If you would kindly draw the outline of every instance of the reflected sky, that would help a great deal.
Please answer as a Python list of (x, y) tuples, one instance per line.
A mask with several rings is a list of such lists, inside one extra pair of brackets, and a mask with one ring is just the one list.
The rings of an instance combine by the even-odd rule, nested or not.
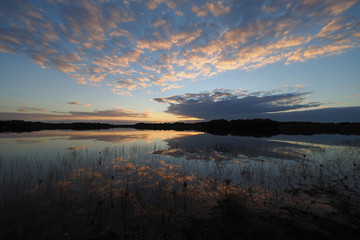
[(316, 214), (331, 213), (336, 209), (332, 205), (333, 196), (325, 186), (330, 186), (347, 198), (351, 196), (351, 204), (359, 202), (359, 197), (353, 197), (353, 193), (358, 193), (360, 164), (360, 147), (346, 144), (348, 142), (358, 143), (360, 137), (352, 136), (324, 135), (304, 136), (278, 136), (270, 138), (263, 138), (228, 136), (216, 136), (201, 132), (117, 129), (96, 131), (43, 131), (27, 133), (0, 134), (0, 183), (0, 199), (11, 202), (15, 199), (19, 199), (25, 194), (63, 201), (65, 192), (72, 203), (77, 202), (80, 209), (84, 208), (88, 205), (96, 205), (100, 199), (113, 208), (121, 209), (124, 197), (132, 204), (134, 209), (141, 211), (183, 211), (185, 203), (189, 212), (200, 208), (211, 209), (219, 200), (231, 194), (244, 198), (244, 203), (251, 207), (262, 208), (290, 205)]
[(21, 133), (0, 134), (0, 154), (3, 156), (10, 156), (49, 155), (60, 154), (75, 150), (101, 151), (104, 148), (131, 144), (136, 145), (151, 144), (155, 147), (152, 153), (160, 155), (189, 159), (218, 160), (216, 161), (229, 160), (243, 156), (244, 158), (269, 157), (287, 159), (304, 159), (314, 152), (321, 152), (333, 150), (340, 151), (339, 149), (351, 147), (356, 148), (360, 147), (360, 136), (354, 136), (336, 135), (322, 134), (309, 136), (295, 135), (280, 135), (267, 138), (244, 137), (234, 136), (217, 136), (201, 132), (189, 131), (171, 131), (123, 129), (112, 129), (108, 130), (82, 131), (60, 130), (51, 130)]
[(138, 144), (151, 143), (160, 147), (165, 148), (167, 139), (171, 139), (179, 137), (203, 134), (202, 132), (192, 132), (160, 131), (148, 130), (122, 129), (112, 129), (110, 130), (82, 131), (56, 130), (50, 130), (33, 132), (21, 133), (0, 134), (0, 153), (4, 155), (10, 154), (15, 156), (33, 154), (53, 154), (68, 150), (87, 149), (100, 150), (106, 147), (116, 146), (121, 143), (126, 144)]
[(169, 145), (171, 150), (163, 153), (173, 156), (178, 156), (182, 154), (173, 149), (185, 149), (186, 154), (184, 154), (184, 158), (194, 158), (204, 159), (231, 160), (237, 157), (242, 156), (254, 158), (255, 157), (262, 157), (288, 159), (309, 159), (309, 154), (312, 153), (328, 151), (339, 151), (350, 146), (355, 147), (359, 147), (359, 142), (360, 138), (356, 136), (332, 135), (324, 134), (308, 136), (296, 135), (297, 136), (281, 135), (265, 138), (244, 137), (234, 136), (217, 136), (204, 133), (206, 134), (201, 135), (180, 137), (168, 140)]

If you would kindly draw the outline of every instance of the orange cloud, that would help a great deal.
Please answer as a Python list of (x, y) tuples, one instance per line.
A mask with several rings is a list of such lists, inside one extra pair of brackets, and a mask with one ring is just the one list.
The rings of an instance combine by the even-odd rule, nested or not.
[(137, 46), (140, 49), (148, 49), (152, 51), (156, 51), (162, 49), (171, 49), (172, 45), (173, 44), (169, 41), (165, 39), (156, 39), (152, 40), (144, 38), (138, 41)]
[(147, 2), (146, 5), (149, 9), (153, 10), (157, 8), (161, 3), (165, 3), (169, 8), (174, 9), (176, 6), (176, 2), (172, 0), (151, 0)]
[[(156, 0), (146, 1), (146, 8), (140, 8), (138, 2), (88, 1), (54, 1), (58, 15), (54, 14), (44, 5), (37, 1), (25, 4), (14, 1), (14, 8), (6, 7), (0, 9), (3, 28), (0, 34), (0, 51), (28, 56), (37, 64), (44, 68), (51, 67), (67, 74), (79, 83), (98, 86), (103, 84), (116, 94), (128, 94), (139, 89), (154, 87), (162, 90), (171, 89), (175, 82), (212, 76), (226, 71), (255, 69), (277, 62), (289, 63), (341, 53), (359, 46), (359, 25), (352, 12), (358, 4), (357, 0), (336, 1), (304, 0), (299, 4), (262, 1), (255, 7), (248, 1), (239, 4), (234, 1), (209, 1), (194, 5), (192, 1)], [(127, 82), (115, 84), (116, 80), (125, 78)]]
[(191, 42), (199, 38), (201, 35), (203, 31), (204, 30), (199, 29), (193, 32), (182, 32), (178, 34), (172, 35), (169, 36), (171, 42), (177, 45), (182, 46), (183, 46), (190, 43)]
[(117, 30), (112, 32), (107, 35), (110, 37), (114, 37), (112, 38), (119, 37), (125, 37), (129, 39), (129, 40), (133, 42), (134, 40), (134, 38), (130, 32), (126, 30), (122, 29), (117, 29)]
[(315, 36), (318, 37), (325, 37), (338, 31), (345, 27), (344, 24), (340, 23), (342, 22), (341, 18), (337, 18), (332, 21), (320, 30), (320, 32)]
[(183, 86), (176, 84), (172, 84), (168, 85), (160, 90), (160, 92), (164, 92), (169, 90), (174, 89), (182, 88)]
[(8, 120), (9, 119), (17, 119), (33, 121), (139, 121), (139, 119), (145, 120), (151, 116), (147, 113), (139, 113), (134, 111), (121, 109), (108, 109), (106, 110), (99, 110), (83, 112), (69, 111), (71, 112), (55, 112), (52, 114), (25, 112), (20, 113), (12, 112), (0, 112), (0, 119)]
[(298, 50), (292, 54), (292, 55), (287, 58), (287, 62), (295, 61), (299, 61), (302, 62), (307, 60), (308, 59), (318, 58), (319, 57), (326, 56), (343, 53), (346, 49), (352, 48), (354, 47), (351, 43), (350, 45), (344, 44), (346, 45), (329, 45), (313, 47), (308, 47), (305, 49)]
[(230, 12), (230, 7), (228, 6), (223, 6), (221, 1), (217, 1), (219, 2), (211, 3), (207, 3), (201, 6), (194, 6), (190, 9), (199, 17), (206, 17), (210, 11), (214, 16), (217, 16), (225, 14)]
[(20, 107), (18, 110), (18, 111), (23, 112), (47, 112), (47, 109), (42, 108), (26, 107)]
[(340, 14), (348, 9), (354, 5), (357, 1), (358, 0), (347, 0), (343, 1), (330, 1), (331, 3), (326, 9), (325, 7), (325, 12), (329, 12), (333, 15), (336, 16)]

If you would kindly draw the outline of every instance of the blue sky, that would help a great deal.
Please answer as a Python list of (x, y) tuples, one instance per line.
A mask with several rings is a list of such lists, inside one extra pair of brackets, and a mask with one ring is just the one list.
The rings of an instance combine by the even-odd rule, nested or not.
[(19, 119), (37, 121), (93, 121), (126, 123), (144, 121), (154, 122), (173, 121), (250, 118), (258, 117), (279, 120), (318, 121), (360, 121), (360, 4), (358, 0), (298, 0), (294, 1), (274, 0), (179, 1), (152, 0), (114, 1), (110, 0), (86, 1), (45, 0), (41, 1), (12, 0), (0, 2), (0, 119)]

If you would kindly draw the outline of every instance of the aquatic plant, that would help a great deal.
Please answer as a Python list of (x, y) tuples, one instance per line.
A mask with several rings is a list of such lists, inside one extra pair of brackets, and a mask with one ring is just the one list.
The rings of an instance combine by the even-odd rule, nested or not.
[[(201, 238), (205, 236), (210, 239), (221, 236), (220, 232), (229, 231), (229, 238), (256, 236), (260, 238), (259, 227), (254, 224), (260, 220), (263, 225), (260, 229), (272, 235), (279, 228), (284, 239), (289, 237), (288, 223), (294, 231), (303, 232), (300, 236), (313, 233), (324, 237), (334, 233), (334, 225), (342, 232), (346, 230), (350, 240), (359, 230), (360, 183), (358, 149), (350, 147), (344, 150), (347, 154), (330, 148), (326, 151), (306, 153), (306, 159), (294, 160), (272, 158), (239, 156), (221, 163), (216, 160), (183, 159), (153, 153), (162, 150), (151, 144), (141, 146), (133, 144), (110, 148), (106, 148), (99, 152), (93, 152), (83, 149), (70, 151), (53, 159), (45, 157), (30, 156), (26, 158), (2, 159), (0, 171), (0, 207), (2, 215), (0, 222), (0, 236), (11, 239), (27, 238), (32, 239), (40, 238), (40, 234), (59, 234), (67, 238), (83, 238), (89, 236), (128, 239), (150, 238), (165, 239), (172, 235), (180, 239), (187, 239), (192, 233)], [(314, 226), (295, 224), (305, 219)], [(219, 146), (217, 151), (207, 155), (221, 154)], [(206, 236), (206, 231), (212, 232), (212, 236)], [(325, 227), (324, 222), (329, 223), (329, 227)], [(227, 227), (239, 228), (239, 231)], [(205, 235), (199, 236), (196, 231)], [(220, 147), (228, 151), (228, 147)], [(198, 228), (191, 226), (193, 222)], [(213, 228), (208, 229), (207, 224)]]

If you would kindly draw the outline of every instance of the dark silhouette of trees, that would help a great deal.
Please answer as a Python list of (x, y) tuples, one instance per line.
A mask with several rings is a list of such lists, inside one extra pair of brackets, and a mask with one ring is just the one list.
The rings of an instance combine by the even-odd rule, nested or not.
[(235, 135), (244, 136), (267, 137), (279, 134), (300, 134), (304, 135), (319, 134), (335, 134), (360, 135), (360, 123), (327, 123), (305, 122), (279, 122), (268, 119), (243, 119), (231, 120), (219, 119), (206, 122), (188, 123), (181, 122), (169, 123), (137, 123), (133, 125), (118, 125), (103, 123), (53, 123), (31, 122), (18, 120), (0, 121), (0, 132), (26, 132), (44, 130), (66, 129), (75, 130), (95, 130), (117, 128), (153, 129), (154, 130), (178, 130), (176, 131), (192, 130), (201, 131), (216, 135)]

